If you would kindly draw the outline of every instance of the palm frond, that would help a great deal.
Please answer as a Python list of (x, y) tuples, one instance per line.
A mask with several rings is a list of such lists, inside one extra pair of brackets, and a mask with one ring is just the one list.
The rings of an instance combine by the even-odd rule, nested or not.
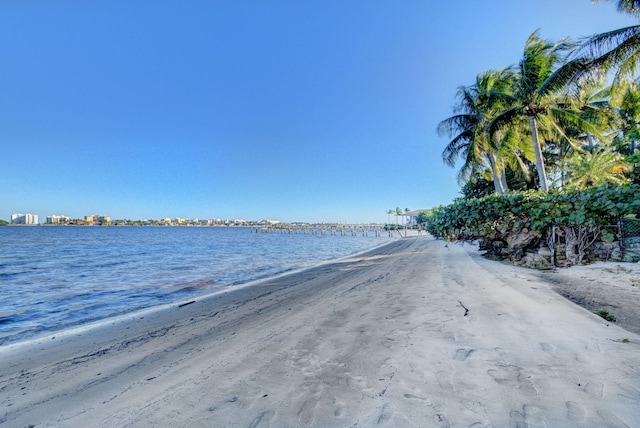
[(446, 119), (440, 122), (437, 127), (437, 131), (438, 135), (442, 137), (445, 136), (449, 137), (466, 129), (472, 128), (475, 122), (474, 118), (468, 114), (457, 114)]
[(584, 59), (575, 59), (560, 66), (547, 77), (540, 85), (537, 91), (540, 95), (554, 94), (564, 89), (570, 84), (578, 81), (579, 78), (592, 74), (591, 61)]
[(455, 166), (456, 160), (462, 152), (467, 151), (469, 146), (469, 142), (473, 136), (470, 131), (464, 131), (453, 138), (445, 148), (442, 153), (442, 157), (443, 161), (446, 165), (451, 167)]
[(581, 39), (577, 47), (572, 54), (573, 57), (580, 58), (600, 58), (609, 53), (627, 40), (635, 38), (640, 32), (640, 25), (625, 27), (618, 29), (605, 32)]
[(492, 134), (501, 130), (507, 127), (519, 116), (523, 115), (523, 108), (519, 106), (513, 106), (506, 109), (495, 116), (487, 125), (488, 132)]
[(618, 4), (617, 8), (618, 12), (625, 13), (638, 17), (640, 17), (640, 0), (618, 0)]

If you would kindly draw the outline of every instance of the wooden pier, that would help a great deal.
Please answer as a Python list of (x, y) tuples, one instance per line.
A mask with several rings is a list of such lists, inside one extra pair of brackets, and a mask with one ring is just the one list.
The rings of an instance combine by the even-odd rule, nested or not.
[[(260, 226), (251, 229), (257, 233), (269, 233), (292, 234), (304, 234), (342, 236), (374, 236), (378, 237), (387, 232), (382, 225), (366, 225), (362, 224), (354, 225), (303, 225), (279, 224), (278, 225)], [(395, 231), (388, 230), (389, 236)]]

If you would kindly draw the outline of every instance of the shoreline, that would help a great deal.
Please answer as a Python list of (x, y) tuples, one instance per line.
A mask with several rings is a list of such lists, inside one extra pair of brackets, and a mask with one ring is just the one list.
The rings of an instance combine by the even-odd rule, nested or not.
[(179, 301), (170, 302), (143, 308), (136, 309), (132, 311), (114, 315), (104, 318), (69, 326), (60, 330), (43, 331), (38, 334), (15, 340), (10, 340), (4, 343), (0, 343), (0, 354), (6, 350), (28, 345), (48, 338), (70, 336), (91, 331), (108, 325), (136, 319), (145, 314), (151, 314), (157, 311), (164, 311), (173, 308), (180, 307), (213, 297), (220, 294), (231, 292), (245, 288), (259, 285), (264, 282), (273, 281), (285, 276), (299, 274), (307, 270), (324, 265), (338, 262), (342, 260), (360, 256), (376, 250), (395, 241), (387, 241), (375, 245), (367, 249), (361, 250), (352, 254), (328, 260), (321, 260), (314, 262), (307, 266), (286, 268), (276, 274), (266, 274), (244, 282), (233, 283), (218, 287), (214, 290), (206, 294), (191, 296)]
[[(316, 239), (312, 237), (277, 237), (257, 236), (248, 228), (182, 228), (167, 235), (158, 229), (113, 229), (88, 236), (100, 236), (99, 242), (72, 228), (52, 227), (54, 233), (9, 233), (8, 243), (15, 244), (24, 262), (6, 265), (0, 269), (6, 288), (12, 290), (0, 309), (0, 347), (26, 340), (57, 334), (61, 331), (128, 315), (135, 311), (191, 300), (232, 287), (238, 287), (308, 268), (317, 264), (382, 245), (392, 238), (338, 238)], [(109, 246), (111, 253), (97, 256)], [(286, 251), (290, 244), (297, 251)], [(41, 240), (48, 244), (36, 247)], [(59, 246), (59, 255), (54, 251)]]
[(195, 426), (366, 426), (374, 424), (433, 426), (464, 425), (501, 426), (518, 423), (557, 425), (631, 426), (640, 416), (640, 336), (603, 320), (558, 295), (546, 281), (525, 270), (486, 260), (479, 253), (425, 236), (398, 240), (358, 255), (323, 264), (194, 302), (108, 323), (90, 331), (38, 339), (0, 352), (0, 390), (5, 398), (1, 402), (0, 423), (66, 426), (145, 426), (152, 425)]

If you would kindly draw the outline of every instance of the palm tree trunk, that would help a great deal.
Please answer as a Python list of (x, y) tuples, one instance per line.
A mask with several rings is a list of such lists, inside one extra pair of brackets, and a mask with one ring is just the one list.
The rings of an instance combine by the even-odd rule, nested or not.
[(500, 180), (502, 184), (503, 192), (505, 193), (509, 191), (509, 189), (506, 178), (506, 172), (504, 167), (503, 167), (500, 172)]
[(495, 192), (499, 194), (503, 194), (506, 190), (503, 182), (501, 178), (501, 173), (498, 169), (496, 165), (496, 158), (494, 153), (490, 153), (487, 155), (489, 162), (490, 166), (494, 185)]
[(546, 174), (544, 160), (538, 134), (537, 123), (534, 115), (530, 115), (529, 118), (531, 128), (534, 147), (536, 158), (536, 166), (539, 179), (539, 184), (540, 188), (544, 191), (548, 191), (548, 187)]
[(502, 194), (503, 192), (501, 183), (499, 178), (493, 171), (492, 173), (494, 188), (495, 192), (499, 194)]
[(587, 134), (588, 148), (589, 153), (593, 153), (595, 149), (596, 144), (594, 138), (591, 134)]

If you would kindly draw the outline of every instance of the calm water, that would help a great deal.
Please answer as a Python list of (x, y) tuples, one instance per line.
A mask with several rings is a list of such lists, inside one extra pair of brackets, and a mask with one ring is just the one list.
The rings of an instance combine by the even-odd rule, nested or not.
[(85, 323), (156, 305), (180, 301), (217, 291), (222, 287), (239, 284), (296, 269), (307, 267), (322, 261), (343, 257), (389, 241), (387, 236), (341, 236), (302, 234), (255, 234), (248, 228), (184, 227), (0, 227), (0, 345)]

